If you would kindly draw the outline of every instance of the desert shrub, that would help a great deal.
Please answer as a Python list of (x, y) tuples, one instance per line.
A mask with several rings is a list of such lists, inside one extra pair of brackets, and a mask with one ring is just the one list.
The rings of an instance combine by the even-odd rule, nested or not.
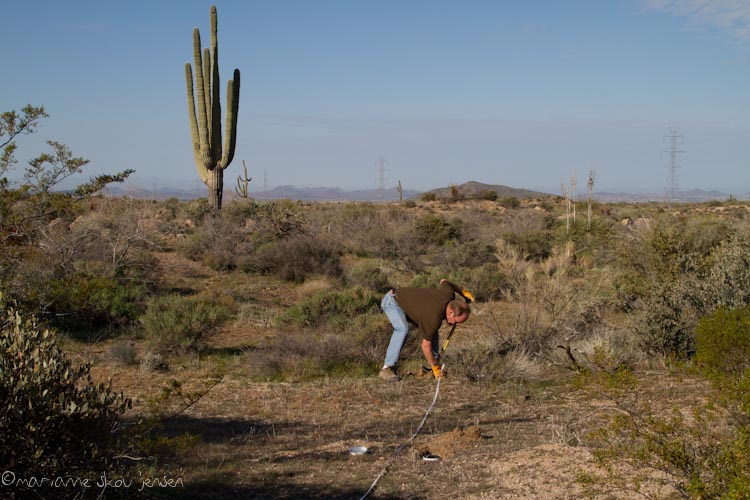
[(112, 360), (117, 363), (128, 366), (137, 364), (137, 357), (135, 348), (133, 342), (125, 340), (121, 340), (111, 345), (109, 349), (109, 355)]
[(513, 196), (508, 196), (497, 199), (499, 205), (505, 208), (510, 209), (515, 209), (519, 207), (520, 203), (519, 199)]
[(504, 297), (509, 286), (507, 278), (498, 268), (497, 263), (488, 263), (475, 267), (453, 268), (446, 276), (430, 275), (420, 275), (413, 281), (413, 286), (432, 286), (444, 277), (455, 283), (468, 289), (475, 297), (477, 301), (482, 302), (492, 300), (498, 300)]
[(698, 314), (689, 298), (694, 288), (685, 280), (654, 284), (650, 294), (639, 306), (631, 316), (634, 330), (639, 345), (646, 353), (658, 355), (674, 356), (680, 359), (687, 359), (695, 353), (694, 327), (698, 318)]
[(423, 242), (430, 245), (442, 245), (448, 241), (460, 239), (461, 235), (461, 223), (459, 219), (447, 220), (442, 216), (431, 214), (425, 214), (418, 217), (415, 223), (415, 231), (419, 239)]
[(720, 308), (712, 314), (701, 319), (696, 328), (696, 363), (710, 372), (724, 372), (739, 376), (750, 369), (750, 308), (736, 309)]
[(727, 226), (722, 222), (698, 219), (693, 221), (677, 220), (659, 220), (651, 230), (636, 236), (621, 247), (622, 270), (615, 283), (621, 307), (630, 312), (634, 330), (643, 349), (650, 353), (687, 358), (695, 353), (695, 325), (700, 318), (714, 310), (724, 299), (732, 304), (739, 304), (748, 297), (741, 284), (728, 276), (722, 269), (739, 274), (748, 268), (747, 260), (740, 255), (747, 247), (738, 239), (733, 239)]
[(197, 199), (186, 202), (183, 209), (184, 210), (183, 214), (185, 218), (191, 220), (193, 223), (198, 224), (202, 223), (205, 217), (213, 213), (213, 211), (209, 205), (207, 198), (197, 198)]
[(355, 317), (378, 312), (380, 300), (377, 294), (358, 286), (348, 288), (318, 291), (286, 310), (280, 319), (283, 324), (289, 324), (300, 327), (317, 327), (325, 324), (336, 329), (344, 329)]
[(266, 274), (273, 274), (287, 281), (302, 282), (309, 276), (314, 274), (323, 275), (339, 279), (343, 273), (340, 260), (340, 252), (333, 244), (315, 237), (304, 235), (296, 235), (271, 242), (259, 248), (252, 258), (243, 265), (244, 270), (252, 270)]
[[(747, 333), (748, 312), (720, 310), (710, 318), (701, 322), (697, 353), (703, 368), (712, 372), (713, 387), (700, 393), (706, 397), (699, 403), (672, 402), (672, 408), (659, 408), (648, 392), (654, 381), (641, 382), (626, 372), (602, 372), (584, 379), (594, 393), (608, 398), (616, 410), (609, 420), (590, 435), (596, 445), (595, 460), (605, 473), (600, 477), (586, 472), (578, 477), (590, 494), (618, 491), (634, 493), (661, 488), (662, 494), (683, 498), (719, 499), (750, 498), (750, 402), (747, 397), (750, 384), (747, 367), (750, 362), (748, 344), (739, 332)], [(724, 369), (723, 360), (726, 356), (729, 362), (728, 370)], [(740, 349), (736, 349), (734, 341), (740, 341)]]
[(699, 294), (705, 309), (710, 310), (716, 307), (739, 308), (746, 306), (750, 301), (750, 248), (750, 235), (746, 232), (735, 231), (725, 240), (713, 248), (708, 261), (708, 269), (699, 281)]
[(495, 263), (488, 263), (477, 267), (458, 267), (440, 266), (422, 270), (415, 275), (407, 284), (411, 287), (436, 287), (443, 278), (447, 279), (454, 283), (467, 289), (475, 296), (476, 300), (480, 302), (499, 299), (504, 297), (509, 288), (509, 283), (507, 278)]
[(304, 233), (305, 222), (300, 204), (286, 200), (280, 200), (272, 202), (260, 203), (247, 201), (228, 203), (222, 211), (211, 213), (205, 216), (199, 225), (178, 244), (177, 251), (191, 260), (201, 261), (213, 269), (222, 271), (231, 270), (239, 267), (250, 271), (257, 252), (265, 245)]
[(494, 245), (475, 240), (471, 240), (461, 243), (451, 241), (445, 245), (439, 255), (435, 263), (448, 270), (463, 268), (474, 268), (497, 262)]
[[(677, 406), (666, 410), (656, 409), (651, 402), (639, 400), (625, 395), (622, 382), (604, 382), (604, 389), (599, 389), (599, 394), (609, 394), (618, 413), (590, 436), (597, 444), (594, 454), (595, 462), (603, 473), (600, 477), (588, 471), (579, 475), (578, 481), (583, 483), (589, 495), (620, 493), (635, 495), (644, 491), (659, 491), (664, 498), (706, 499), (747, 498), (750, 493), (750, 464), (747, 459), (750, 443), (746, 432), (726, 429), (719, 412), (710, 406), (699, 406), (687, 414)], [(638, 384), (628, 384), (630, 392), (642, 397), (644, 392)], [(600, 373), (599, 378), (615, 379), (623, 376)]]
[[(704, 224), (696, 226), (707, 228), (706, 232), (700, 232), (696, 229), (671, 228), (659, 230), (649, 244), (653, 245), (636, 269), (642, 271), (621, 282), (637, 298), (634, 302), (633, 326), (644, 349), (649, 352), (686, 358), (695, 354), (695, 326), (700, 318), (711, 313), (718, 307), (743, 307), (747, 305), (750, 297), (746, 284), (750, 275), (749, 240), (746, 234), (739, 232), (727, 234), (724, 225), (709, 226)], [(635, 282), (635, 277), (640, 277), (641, 283)]]
[(284, 199), (263, 203), (255, 204), (259, 221), (262, 226), (269, 227), (275, 236), (280, 237), (296, 234), (305, 233), (305, 228), (307, 224), (307, 220), (304, 215), (302, 203)]
[(435, 193), (429, 192), (425, 193), (424, 193), (420, 196), (420, 200), (424, 202), (431, 202), (436, 201), (437, 197)]
[(477, 383), (499, 383), (511, 380), (531, 381), (539, 379), (542, 371), (539, 362), (534, 360), (532, 356), (522, 351), (506, 351), (503, 345), (498, 343), (492, 338), (479, 339), (464, 348), (457, 348), (449, 354), (450, 359), (449, 372), (450, 376), (458, 376)]
[(610, 241), (615, 237), (611, 222), (598, 218), (592, 218), (590, 226), (584, 215), (570, 221), (568, 226), (561, 224), (556, 230), (554, 235), (556, 244), (561, 245), (569, 244), (574, 251), (574, 257), (579, 262), (604, 265), (611, 261), (611, 256), (608, 248)]
[(477, 199), (491, 201), (496, 201), (498, 198), (498, 194), (496, 191), (492, 190), (481, 190), (476, 196)]
[(73, 224), (60, 221), (50, 225), (35, 246), (28, 246), (4, 263), (10, 266), (3, 274), (3, 289), (25, 310), (35, 312), (39, 319), (75, 335), (106, 329), (115, 329), (132, 323), (142, 311), (144, 297), (154, 289), (160, 279), (159, 270), (151, 251), (157, 247), (154, 236), (145, 229), (144, 216), (139, 209), (141, 205), (131, 200), (117, 200), (105, 199), (98, 202), (98, 206), (83, 214)]
[(602, 297), (602, 291), (609, 286), (610, 278), (608, 272), (583, 270), (575, 266), (571, 259), (565, 255), (564, 250), (557, 249), (550, 257), (540, 262), (527, 261), (513, 246), (502, 240), (497, 240), (498, 266), (507, 283), (504, 292), (509, 308), (504, 314), (504, 336), (514, 349), (534, 354), (553, 349), (565, 339), (580, 339), (592, 333), (595, 327), (601, 320), (601, 312), (607, 303)]
[(504, 233), (503, 237), (508, 243), (512, 245), (528, 259), (532, 260), (539, 261), (549, 258), (552, 252), (552, 245), (550, 233), (546, 231), (529, 231), (521, 233)]
[(40, 328), (33, 317), (24, 317), (17, 311), (4, 305), (0, 322), (0, 397), (3, 403), (0, 413), (0, 435), (3, 445), (0, 449), (0, 467), (23, 476), (53, 477), (59, 475), (89, 477), (94, 470), (97, 475), (110, 468), (115, 445), (117, 419), (130, 405), (130, 400), (112, 391), (111, 384), (95, 384), (91, 378), (89, 365), (75, 366), (58, 346), (54, 332)]
[(580, 374), (589, 374), (601, 372), (615, 373), (621, 370), (629, 370), (642, 358), (641, 353), (634, 345), (629, 331), (610, 328), (606, 325), (601, 325), (590, 335), (583, 338), (568, 341), (564, 344), (557, 345), (555, 350), (547, 355), (547, 360), (556, 366), (560, 366)]
[(334, 329), (322, 328), (301, 332), (295, 328), (281, 332), (262, 347), (245, 353), (242, 362), (252, 377), (256, 379), (292, 382), (327, 377), (353, 377), (372, 376), (379, 371), (390, 337), (390, 324), (384, 314), (376, 314), (372, 311), (349, 318), (345, 323)]
[(367, 265), (366, 266), (355, 268), (350, 273), (349, 281), (374, 291), (382, 293), (388, 291), (391, 287), (388, 276), (379, 266)]
[(213, 330), (230, 318), (234, 308), (233, 302), (230, 297), (222, 296), (215, 298), (208, 298), (200, 296), (183, 296), (175, 294), (153, 297), (147, 304), (147, 308), (140, 321), (147, 337), (158, 352), (165, 352), (182, 353), (199, 350)]
[(141, 360), (140, 365), (140, 369), (149, 372), (164, 372), (169, 370), (169, 364), (160, 353), (152, 351), (147, 351)]
[[(232, 217), (233, 213), (225, 214), (223, 210), (220, 212), (212, 213), (205, 216), (201, 225), (195, 228), (193, 232), (187, 235), (185, 239), (178, 243), (177, 249), (179, 253), (192, 260), (199, 261), (216, 270), (230, 270), (236, 268), (239, 260), (248, 255), (252, 255), (257, 247), (259, 236), (264, 233), (246, 230), (244, 225)], [(267, 233), (267, 239), (272, 239), (271, 235)]]
[(400, 258), (418, 253), (421, 246), (413, 232), (414, 215), (401, 207), (366, 203), (350, 203), (332, 208), (328, 207), (311, 214), (310, 231), (316, 236), (336, 241), (346, 251), (363, 257)]
[(50, 301), (46, 312), (52, 319), (52, 324), (76, 336), (108, 327), (117, 327), (131, 324), (142, 314), (145, 308), (144, 300), (149, 289), (143, 283), (100, 277), (91, 277), (80, 272), (69, 277), (51, 280), (48, 285), (49, 289), (48, 297)]
[(513, 212), (511, 216), (500, 229), (500, 234), (503, 240), (514, 248), (520, 254), (529, 260), (540, 261), (546, 259), (551, 255), (553, 246), (553, 230), (556, 222), (552, 218), (540, 215), (531, 210), (520, 210)]

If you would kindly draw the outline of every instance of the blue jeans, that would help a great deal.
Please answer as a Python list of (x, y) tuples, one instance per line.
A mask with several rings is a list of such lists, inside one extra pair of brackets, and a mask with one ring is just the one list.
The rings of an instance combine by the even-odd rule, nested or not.
[[(407, 320), (406, 315), (397, 303), (395, 295), (388, 292), (383, 298), (381, 302), (381, 307), (394, 328), (386, 354), (384, 365), (390, 367), (394, 366), (397, 362), (404, 342), (409, 332), (410, 326)], [(433, 338), (432, 343), (432, 349), (434, 354), (439, 353), (439, 341), (437, 333)]]

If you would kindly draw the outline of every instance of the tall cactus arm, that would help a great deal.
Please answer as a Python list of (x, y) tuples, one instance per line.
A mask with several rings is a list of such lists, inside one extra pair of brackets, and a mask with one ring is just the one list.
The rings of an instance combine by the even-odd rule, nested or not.
[(208, 130), (206, 100), (205, 91), (203, 66), (202, 62), (200, 36), (199, 30), (195, 28), (193, 35), (194, 54), (196, 77), (195, 85), (197, 88), (196, 100), (198, 116), (198, 131), (201, 154), (201, 162), (205, 169), (211, 169), (210, 146), (210, 139)]
[(207, 183), (208, 176), (208, 172), (202, 164), (199, 133), (195, 108), (195, 102), (193, 86), (193, 75), (190, 63), (185, 63), (185, 72), (187, 92), (187, 101), (189, 118), (194, 157), (199, 176), (204, 183)]
[(208, 124), (208, 128), (207, 132), (209, 140), (209, 144), (211, 144), (211, 130), (210, 126), (212, 122), (212, 111), (213, 113), (211, 95), (211, 60), (209, 48), (205, 48), (203, 51), (203, 57), (202, 62), (203, 64), (204, 98), (206, 110), (206, 123)]
[(226, 130), (225, 141), (223, 150), (224, 152), (219, 166), (224, 169), (232, 162), (235, 152), (237, 132), (238, 110), (239, 104), (240, 82), (240, 73), (238, 69), (234, 69), (233, 80), (227, 81), (227, 101)]
[(211, 107), (212, 113), (210, 117), (211, 131), (211, 144), (212, 148), (211, 155), (217, 163), (222, 156), (221, 108), (220, 91), (220, 82), (218, 56), (218, 29), (217, 10), (214, 4), (212, 5), (210, 11), (211, 47)]

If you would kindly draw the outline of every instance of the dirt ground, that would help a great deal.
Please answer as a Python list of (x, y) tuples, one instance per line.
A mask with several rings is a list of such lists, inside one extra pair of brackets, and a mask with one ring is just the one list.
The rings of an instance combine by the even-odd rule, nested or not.
[[(192, 406), (166, 424), (165, 433), (171, 436), (193, 434), (198, 442), (168, 464), (171, 475), (180, 475), (186, 488), (159, 492), (175, 498), (330, 499), (361, 498), (379, 475), (387, 469), (368, 498), (383, 499), (461, 498), (466, 499), (584, 499), (584, 490), (576, 481), (578, 473), (595, 471), (591, 450), (586, 447), (586, 435), (603, 412), (603, 404), (575, 390), (563, 372), (554, 383), (507, 383), (489, 387), (449, 377), (442, 381), (436, 404), (417, 437), (410, 440), (434, 398), (436, 383), (432, 378), (412, 376), (388, 384), (375, 377), (353, 379), (337, 378), (295, 383), (250, 381), (244, 374), (242, 354), (232, 357), (223, 380)], [(210, 370), (198, 360), (165, 374), (144, 373), (136, 368), (119, 367), (113, 377), (128, 384), (121, 388), (135, 400), (135, 412), (143, 410), (154, 389), (167, 384), (170, 379), (191, 376), (196, 382)], [(352, 446), (367, 446), (368, 452), (360, 457), (348, 454)], [(633, 498), (627, 495), (610, 494), (593, 498)], [(423, 461), (425, 453), (440, 456), (438, 461)]]

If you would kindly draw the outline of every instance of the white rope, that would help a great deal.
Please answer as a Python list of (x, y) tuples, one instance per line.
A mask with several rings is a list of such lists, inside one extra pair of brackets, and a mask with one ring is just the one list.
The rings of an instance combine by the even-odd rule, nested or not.
[(400, 445), (395, 451), (384, 468), (376, 478), (370, 487), (359, 500), (364, 500), (375, 488), (379, 481), (386, 473), (390, 467), (406, 446), (410, 445), (414, 440), (423, 427), (437, 400), (441, 382), (443, 378), (443, 372), (445, 365), (444, 363), (441, 367), (440, 376), (437, 381), (434, 397), (422, 420), (408, 441)]

